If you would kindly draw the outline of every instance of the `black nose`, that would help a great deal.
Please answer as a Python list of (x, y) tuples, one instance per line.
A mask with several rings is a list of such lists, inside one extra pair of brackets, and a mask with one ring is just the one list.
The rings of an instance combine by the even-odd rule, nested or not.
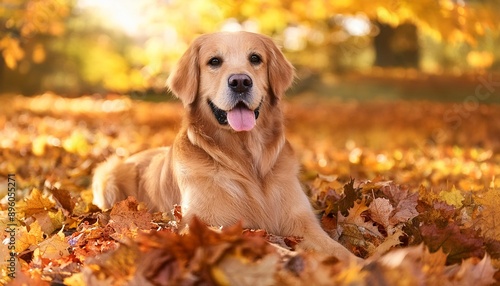
[(235, 92), (239, 92), (239, 93), (248, 91), (251, 88), (253, 84), (252, 80), (248, 75), (244, 74), (234, 74), (229, 77), (228, 82), (228, 86)]

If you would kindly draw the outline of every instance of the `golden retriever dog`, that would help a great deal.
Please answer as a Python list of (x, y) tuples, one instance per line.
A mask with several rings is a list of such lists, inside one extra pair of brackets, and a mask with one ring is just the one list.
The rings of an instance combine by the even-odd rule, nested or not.
[(94, 204), (103, 209), (111, 208), (115, 202), (133, 196), (144, 202), (151, 211), (170, 211), (176, 203), (182, 206), (183, 224), (188, 223), (196, 216), (210, 226), (230, 226), (241, 221), (245, 228), (264, 229), (276, 235), (303, 237), (302, 247), (319, 251), (344, 259), (355, 258), (353, 254), (328, 236), (322, 229), (302, 188), (298, 178), (299, 166), (291, 146), (285, 137), (281, 104), (282, 98), (294, 79), (294, 69), (271, 39), (267, 36), (246, 32), (226, 33), (205, 34), (197, 38), (183, 55), (168, 81), (169, 88), (182, 102), (185, 109), (183, 125), (172, 146), (143, 151), (124, 160), (114, 157), (96, 168), (93, 179)]

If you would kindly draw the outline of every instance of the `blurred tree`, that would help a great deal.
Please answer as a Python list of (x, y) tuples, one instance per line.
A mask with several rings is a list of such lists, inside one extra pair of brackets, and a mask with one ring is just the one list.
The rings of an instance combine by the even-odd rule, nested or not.
[[(499, 53), (496, 48), (500, 37), (497, 16), (500, 11), (500, 0), (424, 0), (420, 1), (400, 0), (228, 0), (122, 0), (3, 0), (0, 4), (0, 89), (5, 91), (7, 82), (13, 91), (20, 90), (27, 93), (48, 89), (65, 92), (86, 92), (109, 90), (121, 92), (163, 87), (165, 78), (173, 63), (197, 34), (218, 31), (243, 29), (271, 35), (281, 42), (293, 63), (300, 69), (309, 73), (336, 72), (370, 68), (374, 64), (381, 66), (423, 67), (429, 71), (439, 71), (442, 66), (454, 69), (478, 68), (483, 69), (499, 65)], [(95, 3), (82, 13), (81, 3)], [(106, 5), (99, 18), (95, 15)], [(140, 22), (133, 17), (143, 17)]]
[[(64, 20), (70, 13), (72, 0), (2, 0), (0, 7), (0, 49), (3, 60), (8, 68), (13, 69), (17, 67), (19, 61), (28, 56), (23, 46), (27, 45), (34, 36), (42, 34), (60, 36), (64, 30)], [(45, 58), (45, 53), (44, 46), (40, 44), (34, 44), (31, 49), (31, 60), (35, 63), (41, 63)]]

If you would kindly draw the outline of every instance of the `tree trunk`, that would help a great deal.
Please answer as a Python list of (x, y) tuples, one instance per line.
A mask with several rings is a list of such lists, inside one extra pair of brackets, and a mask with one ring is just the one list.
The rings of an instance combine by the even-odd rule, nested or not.
[(383, 23), (377, 22), (376, 24), (379, 28), (379, 34), (374, 39), (374, 45), (376, 53), (375, 66), (386, 67), (395, 67), (418, 68), (419, 64), (419, 46), (418, 41), (417, 28), (414, 24), (406, 23), (396, 27), (391, 26)]

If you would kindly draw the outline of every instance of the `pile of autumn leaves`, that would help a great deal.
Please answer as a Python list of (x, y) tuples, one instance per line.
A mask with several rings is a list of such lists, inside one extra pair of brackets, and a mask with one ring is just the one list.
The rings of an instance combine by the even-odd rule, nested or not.
[[(196, 284), (217, 285), (412, 285), (489, 285), (500, 280), (500, 230), (495, 219), (499, 217), (500, 194), (497, 185), (465, 192), (452, 186), (445, 189), (404, 186), (378, 177), (370, 180), (318, 175), (315, 179), (306, 181), (306, 189), (325, 231), (365, 261), (343, 261), (317, 253), (302, 251), (299, 246), (301, 237), (282, 237), (259, 230), (242, 229), (239, 225), (221, 229), (210, 228), (199, 222), (191, 224), (188, 231), (179, 229), (182, 209), (177, 208), (168, 213), (148, 213), (142, 204), (130, 198), (117, 204), (109, 212), (103, 212), (91, 204), (91, 194), (88, 188), (91, 172), (97, 162), (107, 156), (106, 152), (119, 152), (119, 143), (126, 144), (131, 152), (155, 146), (175, 135), (175, 128), (169, 133), (165, 131), (165, 106), (155, 112), (147, 104), (148, 116), (141, 117), (142, 112), (127, 110), (127, 99), (101, 101), (99, 106), (113, 107), (118, 110), (113, 116), (87, 115), (95, 110), (96, 99), (85, 99), (70, 101), (75, 107), (58, 103), (59, 98), (50, 96), (33, 99), (37, 110), (25, 109), (16, 114), (0, 116), (3, 132), (18, 132), (15, 137), (0, 139), (1, 150), (0, 172), (17, 172), (20, 198), (16, 206), (18, 227), (16, 235), (17, 271), (13, 284), (49, 285), (54, 282), (69, 285), (186, 285)], [(0, 244), (0, 259), (4, 262), (8, 253), (5, 244)], [(29, 132), (37, 132), (35, 140), (29, 140)], [(27, 122), (37, 122), (36, 131)], [(2, 264), (1, 277), (5, 277), (6, 269)], [(88, 104), (88, 110), (74, 115)], [(149, 129), (133, 129), (142, 124)], [(6, 283), (9, 278), (0, 278), (0, 283)], [(0, 212), (6, 212), (3, 200)], [(2, 214), (0, 227), (6, 223)], [(118, 118), (121, 122), (109, 124)]]
[[(100, 212), (80, 198), (71, 198), (66, 194), (55, 189), (43, 193), (34, 189), (29, 197), (18, 206), (25, 215), (24, 224), (29, 225), (19, 237), (20, 251), (19, 257), (20, 270), (17, 274), (17, 282), (44, 284), (48, 281), (74, 285), (190, 285), (200, 283), (211, 285), (293, 285), (310, 283), (314, 285), (416, 285), (423, 282), (428, 285), (489, 285), (494, 283), (495, 270), (491, 258), (499, 259), (499, 240), (485, 238), (479, 225), (484, 225), (482, 210), (495, 206), (484, 202), (496, 194), (488, 192), (470, 199), (470, 204), (458, 209), (447, 203), (450, 194), (434, 194), (428, 190), (414, 192), (388, 181), (379, 180), (360, 182), (353, 180), (343, 185), (331, 177), (318, 177), (310, 186), (311, 195), (320, 215), (323, 226), (328, 233), (360, 257), (368, 258), (363, 263), (352, 261), (340, 261), (335, 258), (296, 249), (301, 238), (276, 236), (261, 230), (244, 230), (238, 225), (221, 229), (209, 228), (196, 220), (182, 235), (178, 227), (183, 212), (178, 207), (170, 213), (148, 213), (142, 204), (131, 198), (119, 203), (109, 212)], [(86, 204), (90, 211), (86, 214), (77, 216), (71, 213), (77, 204)]]

